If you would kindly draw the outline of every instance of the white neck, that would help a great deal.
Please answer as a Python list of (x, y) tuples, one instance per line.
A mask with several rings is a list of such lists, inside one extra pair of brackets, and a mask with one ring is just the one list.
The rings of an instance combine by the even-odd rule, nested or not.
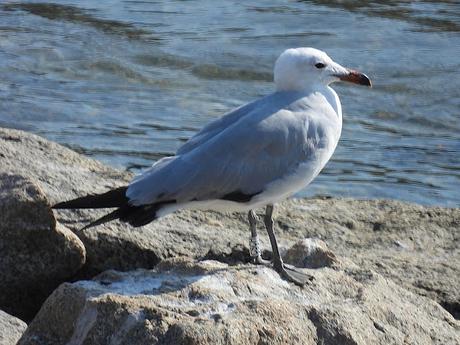
[(342, 119), (342, 109), (340, 100), (337, 94), (334, 89), (332, 89), (329, 85), (325, 85), (321, 83), (315, 83), (310, 85), (306, 88), (297, 90), (298, 91), (292, 90), (293, 91), (285, 90), (279, 90), (277, 91), (294, 92), (307, 95), (311, 93), (318, 92), (323, 95), (334, 110), (341, 123)]
[(337, 94), (334, 89), (333, 90), (330, 86), (326, 86), (325, 89), (328, 92), (324, 92), (325, 97), (334, 109), (341, 122), (342, 120), (342, 109), (340, 100)]

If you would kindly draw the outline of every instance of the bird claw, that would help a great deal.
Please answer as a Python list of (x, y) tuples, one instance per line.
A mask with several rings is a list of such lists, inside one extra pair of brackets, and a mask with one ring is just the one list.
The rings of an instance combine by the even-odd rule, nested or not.
[(281, 266), (275, 265), (274, 264), (274, 269), (279, 273), (281, 277), (299, 286), (303, 286), (312, 281), (314, 278), (313, 276), (301, 271), (293, 266), (289, 265), (283, 263)]
[(253, 257), (251, 257), (251, 262), (254, 264), (258, 265), (271, 266), (272, 262), (268, 260), (264, 260), (259, 254), (259, 256)]
[(273, 268), (282, 278), (295, 284), (299, 286), (303, 286), (312, 281), (314, 278), (313, 276), (306, 273), (291, 265), (286, 264), (282, 263), (281, 264), (277, 263), (272, 263), (271, 261), (262, 259), (262, 256), (252, 257), (251, 262), (257, 265), (261, 265), (273, 267)]

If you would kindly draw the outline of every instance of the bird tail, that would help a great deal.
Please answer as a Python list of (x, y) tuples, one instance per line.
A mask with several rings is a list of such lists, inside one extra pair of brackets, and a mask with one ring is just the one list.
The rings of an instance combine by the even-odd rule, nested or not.
[(158, 218), (156, 212), (166, 204), (175, 203), (175, 201), (168, 201), (137, 206), (131, 205), (126, 195), (127, 186), (125, 186), (100, 194), (93, 194), (67, 201), (58, 203), (51, 207), (54, 209), (79, 209), (102, 208), (116, 208), (116, 209), (82, 228), (82, 230), (103, 224), (116, 219), (126, 222), (135, 227), (139, 227), (147, 224)]
[(99, 218), (80, 229), (80, 231), (100, 225), (120, 218), (120, 209), (116, 209), (116, 210), (105, 215)]
[(109, 191), (105, 193), (99, 194), (91, 194), (71, 200), (58, 203), (51, 207), (54, 209), (71, 209), (94, 208), (108, 208), (121, 207), (127, 204), (129, 200), (126, 196), (127, 186), (123, 186)]

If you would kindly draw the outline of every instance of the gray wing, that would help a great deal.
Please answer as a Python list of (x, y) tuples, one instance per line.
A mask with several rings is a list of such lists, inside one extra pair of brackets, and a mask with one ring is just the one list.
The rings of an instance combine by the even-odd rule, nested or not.
[(328, 146), (324, 141), (324, 123), (308, 109), (300, 113), (282, 109), (274, 113), (263, 111), (241, 118), (237, 122), (221, 131), (193, 149), (159, 162), (133, 182), (128, 188), (127, 195), (134, 205), (139, 205), (168, 200), (184, 201), (217, 199), (234, 192), (240, 192), (246, 194), (255, 194), (261, 192), (270, 183), (291, 173), (301, 164), (311, 159), (321, 147)]
[(255, 101), (239, 107), (224, 115), (220, 118), (212, 122), (207, 125), (180, 147), (176, 153), (177, 155), (181, 155), (186, 153), (192, 150), (196, 147), (201, 145), (208, 140), (213, 137), (232, 124), (239, 121), (243, 117), (250, 113), (262, 100), (260, 99)]

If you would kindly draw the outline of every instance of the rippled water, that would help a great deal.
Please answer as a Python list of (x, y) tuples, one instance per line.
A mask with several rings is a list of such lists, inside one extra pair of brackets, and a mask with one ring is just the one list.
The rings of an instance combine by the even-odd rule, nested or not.
[(460, 207), (460, 4), (456, 1), (187, 1), (83, 1), (49, 3), (0, 1), (0, 126), (30, 130), (115, 166), (138, 171), (160, 157), (173, 154), (178, 147), (204, 125), (234, 107), (272, 91), (272, 65), (279, 53), (288, 47), (313, 46), (324, 50), (339, 63), (362, 70), (371, 76), (375, 86), (369, 89), (347, 85), (336, 85), (344, 110), (343, 136), (337, 150), (324, 172), (302, 195), (326, 194), (367, 198), (393, 198), (430, 204)]

